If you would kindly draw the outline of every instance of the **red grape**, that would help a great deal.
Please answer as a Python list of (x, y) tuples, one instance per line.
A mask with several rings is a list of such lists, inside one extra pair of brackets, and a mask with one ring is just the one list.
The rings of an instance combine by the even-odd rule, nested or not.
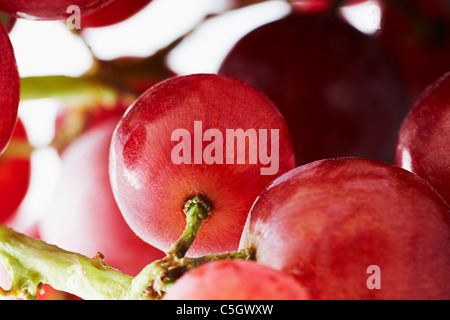
[[(121, 211), (131, 228), (145, 241), (164, 251), (168, 251), (173, 243), (181, 236), (186, 225), (186, 217), (182, 209), (186, 201), (195, 196), (201, 196), (209, 202), (213, 209), (201, 228), (188, 254), (192, 256), (236, 250), (249, 209), (260, 191), (273, 179), (294, 167), (294, 157), (286, 124), (275, 106), (262, 94), (241, 81), (218, 75), (198, 74), (171, 78), (147, 90), (128, 110), (113, 135), (110, 160), (110, 173), (114, 195)], [(226, 140), (233, 144), (234, 140), (224, 138), (227, 131), (241, 129), (250, 136), (244, 138), (248, 147), (244, 152), (239, 146), (233, 150), (223, 147)], [(182, 142), (176, 143), (173, 135), (181, 131), (189, 137), (184, 137)], [(233, 164), (228, 160), (236, 158), (236, 150), (238, 159), (245, 160), (243, 164)], [(252, 132), (259, 132), (259, 142), (253, 143)], [(254, 164), (249, 161), (257, 156), (256, 149), (259, 145), (259, 160)], [(260, 161), (270, 152), (273, 161)], [(186, 146), (183, 152), (183, 159), (179, 158), (182, 143)], [(190, 147), (195, 158), (193, 162), (187, 147)], [(193, 136), (193, 143), (186, 142)], [(262, 131), (267, 134), (265, 142)], [(211, 135), (208, 143), (207, 133)], [(217, 148), (211, 150), (213, 143)]]
[(82, 28), (86, 28), (103, 27), (115, 24), (123, 21), (129, 18), (138, 12), (149, 4), (152, 0), (136, 0), (132, 1), (126, 0), (114, 0), (103, 8), (83, 17), (82, 24)]
[(397, 149), (397, 164), (408, 170), (412, 171), (430, 183), (443, 197), (450, 205), (450, 151), (449, 147), (450, 135), (450, 73), (447, 73), (429, 87), (415, 105), (408, 115), (399, 134)]
[(30, 154), (21, 154), (20, 152), (8, 154), (10, 148), (21, 148), (20, 144), (28, 145), (27, 134), (23, 125), (22, 121), (19, 120), (14, 130), (9, 148), (6, 150), (5, 154), (0, 157), (0, 224), (4, 224), (16, 211), (19, 206), (22, 202), (28, 190), (30, 181), (31, 167)]
[(286, 273), (258, 264), (254, 261), (236, 260), (225, 260), (223, 261), (210, 262), (200, 266), (188, 272), (178, 279), (165, 295), (163, 300), (309, 300), (308, 292), (296, 282), (295, 278)]
[(450, 70), (450, 11), (445, 10), (444, 1), (438, 0), (421, 1), (417, 0), (400, 0), (395, 1), (387, 1), (383, 10), (381, 29), (378, 34), (379, 39), (386, 47), (392, 55), (401, 72), (408, 89), (411, 101), (416, 101), (429, 84)]
[[(257, 262), (292, 274), (304, 286), (310, 290), (314, 299), (450, 299), (450, 208), (427, 182), (414, 174), (397, 166), (373, 160), (354, 158), (322, 159), (294, 169), (277, 179), (255, 202), (244, 230), (240, 248), (255, 247)], [(380, 285), (380, 289), (372, 288), (372, 284)]]
[(409, 108), (402, 84), (388, 57), (374, 39), (362, 33), (332, 14), (303, 14), (293, 13), (279, 20), (260, 27), (246, 35), (237, 43), (222, 63), (219, 73), (240, 79), (266, 94), (280, 110), (287, 122), (293, 142), (297, 164), (303, 164), (319, 159), (342, 156), (355, 156), (371, 158), (393, 163), (396, 137), (402, 121)]
[(37, 20), (60, 20), (65, 19), (72, 15), (72, 12), (66, 12), (69, 6), (74, 5), (80, 7), (81, 15), (85, 15), (99, 9), (114, 0), (55, 0), (51, 1), (31, 0), (0, 0), (0, 10), (18, 18)]
[(108, 160), (110, 141), (114, 129), (118, 121), (116, 116), (91, 128), (71, 144), (62, 154), (62, 175), (56, 189), (53, 200), (48, 212), (42, 219), (39, 224), (40, 235), (43, 240), (57, 245), (64, 249), (77, 252), (93, 258), (99, 250), (105, 257), (105, 261), (114, 267), (130, 275), (135, 275), (146, 265), (156, 259), (162, 258), (164, 254), (141, 240), (131, 231), (121, 215), (113, 196), (109, 182), (108, 167)]
[(13, 48), (10, 41), (5, 27), (0, 22), (0, 103), (0, 155), (2, 154), (10, 139), (17, 121), (17, 114), (20, 96), (20, 81)]

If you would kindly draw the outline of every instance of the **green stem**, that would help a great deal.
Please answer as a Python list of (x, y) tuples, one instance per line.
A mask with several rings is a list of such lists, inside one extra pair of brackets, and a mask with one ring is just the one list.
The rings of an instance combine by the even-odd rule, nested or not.
[(237, 252), (230, 252), (213, 255), (207, 255), (196, 258), (179, 258), (175, 256), (169, 255), (162, 259), (154, 262), (149, 265), (138, 275), (133, 280), (133, 285), (130, 289), (128, 295), (128, 299), (140, 299), (144, 296), (150, 297), (154, 299), (160, 299), (170, 288), (175, 282), (180, 277), (190, 270), (203, 264), (214, 261), (230, 259), (255, 260), (255, 251), (252, 249), (248, 249)]
[(73, 294), (83, 299), (138, 300), (160, 299), (176, 280), (191, 269), (208, 262), (227, 259), (255, 259), (255, 252), (251, 249), (238, 252), (225, 253), (194, 258), (180, 258), (175, 255), (169, 255), (148, 265), (134, 278), (115, 269), (103, 261), (103, 257), (100, 253), (95, 257), (91, 259), (80, 254), (64, 250), (55, 246), (17, 232), (0, 224), (0, 265), (4, 265), (9, 270), (11, 281), (11, 287), (8, 291), (0, 288), (0, 295), (31, 299), (36, 298), (42, 284), (48, 284), (57, 290)]
[(193, 243), (200, 228), (202, 224), (207, 218), (210, 214), (211, 209), (210, 205), (202, 196), (196, 196), (186, 201), (184, 208), (184, 210), (186, 217), (186, 228), (181, 236), (178, 241), (173, 244), (171, 249), (168, 254), (175, 257), (180, 258), (184, 257), (186, 253)]
[(1, 295), (10, 295), (26, 299), (32, 299), (36, 297), (40, 287), (43, 283), (47, 283), (57, 290), (68, 292), (85, 299), (125, 299), (133, 278), (118, 271), (107, 264), (98, 256), (92, 259), (73, 252), (66, 251), (37, 239), (19, 233), (4, 226), (0, 226), (0, 263), (7, 267), (10, 274), (11, 282), (10, 290), (0, 290)]
[(86, 105), (100, 104), (107, 105), (114, 105), (118, 99), (119, 93), (115, 88), (100, 81), (94, 76), (75, 77), (61, 76), (38, 76), (36, 77), (26, 77), (21, 79), (21, 101), (46, 98), (54, 98), (67, 101), (71, 103)]

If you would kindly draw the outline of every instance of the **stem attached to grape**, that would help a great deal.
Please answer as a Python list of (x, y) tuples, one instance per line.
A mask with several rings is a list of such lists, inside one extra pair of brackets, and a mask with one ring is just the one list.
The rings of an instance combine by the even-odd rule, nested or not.
[(172, 249), (168, 254), (175, 257), (180, 258), (184, 257), (186, 253), (193, 243), (200, 228), (202, 224), (207, 218), (210, 214), (211, 210), (210, 204), (201, 196), (196, 196), (186, 201), (184, 208), (184, 212), (186, 216), (186, 227), (184, 231), (179, 240), (172, 245)]
[(232, 259), (255, 260), (255, 251), (252, 249), (247, 249), (236, 252), (229, 252), (218, 254), (207, 255), (196, 258), (179, 258), (173, 255), (168, 255), (164, 258), (156, 261), (150, 264), (133, 279), (133, 285), (130, 289), (127, 298), (133, 300), (142, 299), (145, 297), (149, 297), (153, 299), (159, 299), (167, 292), (177, 279), (190, 270), (203, 264), (214, 261)]

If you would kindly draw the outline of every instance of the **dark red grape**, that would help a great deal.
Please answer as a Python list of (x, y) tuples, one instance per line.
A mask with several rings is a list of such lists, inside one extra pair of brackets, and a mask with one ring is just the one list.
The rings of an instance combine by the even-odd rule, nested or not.
[(286, 17), (258, 28), (245, 36), (238, 42), (224, 60), (219, 73), (240, 79), (266, 94), (280, 110), (287, 122), (292, 138), (298, 165), (320, 159), (341, 156), (360, 156), (394, 163), (394, 153), (396, 138), (403, 119), (409, 109), (402, 82), (390, 60), (375, 39), (363, 34), (334, 15), (326, 14), (303, 14), (293, 13)]
[(450, 138), (450, 73), (447, 73), (434, 83), (426, 90), (408, 115), (399, 134), (396, 160), (398, 165), (415, 173), (430, 183), (443, 197), (450, 205), (450, 150), (449, 146)]

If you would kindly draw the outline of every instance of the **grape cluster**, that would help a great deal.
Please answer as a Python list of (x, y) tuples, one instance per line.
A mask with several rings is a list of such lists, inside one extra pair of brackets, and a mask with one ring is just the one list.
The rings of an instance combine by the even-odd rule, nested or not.
[[(93, 54), (94, 66), (81, 77), (49, 77), (40, 79), (40, 87), (33, 80), (20, 77), (9, 33), (19, 20), (62, 20), (71, 18), (70, 5), (79, 9), (82, 28), (73, 32), (83, 40), (85, 29), (111, 26), (130, 19), (144, 8), (149, 9), (158, 1), (93, 0), (53, 1), (0, 0), (0, 245), (0, 263), (11, 273), (8, 282), (0, 272), (0, 295), (29, 299), (90, 299), (335, 300), (450, 299), (450, 9), (445, 1), (367, 0), (285, 0), (289, 13), (250, 31), (233, 44), (214, 73), (177, 74), (170, 65), (168, 57), (183, 42), (188, 41), (192, 30), (148, 57), (125, 57), (104, 61)], [(19, 209), (28, 192), (32, 173), (33, 147), (18, 111), (21, 99), (72, 97), (60, 102), (68, 105), (55, 118), (53, 147), (61, 162), (61, 176), (46, 212), (33, 223), (25, 223)], [(344, 12), (375, 5), (381, 14), (380, 27), (369, 34), (359, 31)], [(203, 22), (243, 9), (253, 10), (261, 1), (223, 0), (225, 9), (206, 15)]]

